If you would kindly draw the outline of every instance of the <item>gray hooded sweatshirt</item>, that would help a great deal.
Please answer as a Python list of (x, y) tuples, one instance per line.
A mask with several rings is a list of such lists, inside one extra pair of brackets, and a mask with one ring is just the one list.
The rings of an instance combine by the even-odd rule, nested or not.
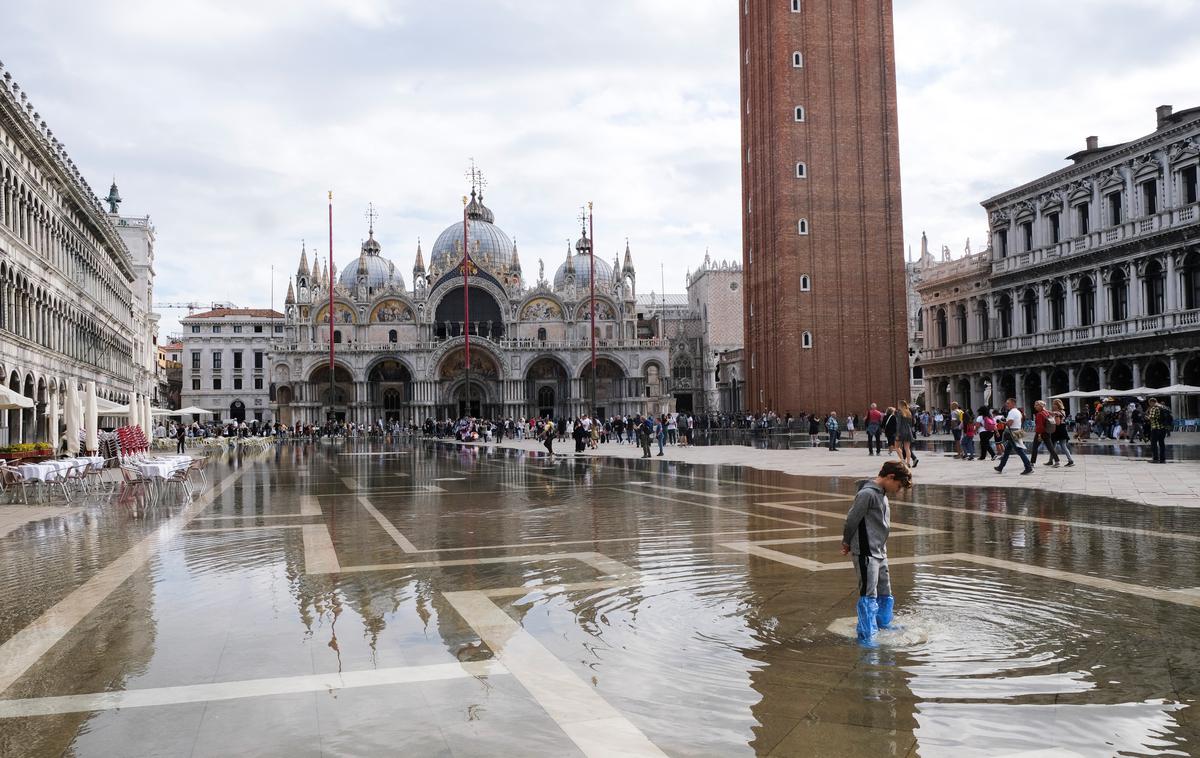
[(879, 559), (886, 559), (886, 543), (890, 530), (890, 509), (887, 497), (882, 488), (873, 481), (867, 481), (860, 489), (847, 516), (843, 532), (843, 542), (850, 545), (851, 552), (856, 555), (866, 554)]

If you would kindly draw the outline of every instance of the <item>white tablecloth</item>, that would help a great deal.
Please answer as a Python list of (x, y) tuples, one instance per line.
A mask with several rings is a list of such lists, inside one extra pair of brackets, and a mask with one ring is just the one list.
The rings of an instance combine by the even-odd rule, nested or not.
[(27, 480), (48, 481), (56, 481), (64, 472), (73, 467), (84, 466), (96, 462), (102, 464), (104, 459), (100, 457), (87, 457), (76, 459), (63, 459), (51, 460), (38, 463), (22, 464), (16, 467)]
[(191, 457), (174, 457), (168, 458), (140, 461), (132, 464), (146, 477), (165, 479), (178, 470), (186, 469), (191, 461)]

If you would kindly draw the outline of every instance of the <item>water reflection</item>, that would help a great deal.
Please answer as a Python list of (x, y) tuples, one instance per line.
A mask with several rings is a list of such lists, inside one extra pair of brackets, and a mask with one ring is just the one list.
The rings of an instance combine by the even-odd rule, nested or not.
[[(1200, 689), (1200, 612), (1194, 607), (1083, 587), (1065, 580), (955, 563), (893, 566), (901, 631), (872, 650), (828, 630), (832, 622), (853, 612), (854, 573), (844, 568), (813, 572), (724, 547), (729, 541), (811, 536), (817, 540), (776, 546), (788, 556), (824, 563), (838, 562), (837, 537), (849, 482), (722, 466), (600, 458), (551, 460), (533, 452), (437, 444), (325, 443), (277, 446), (256, 458), (224, 453), (212, 466), (213, 480), (241, 475), (186, 532), (162, 543), (156, 557), (66, 638), (60, 648), (5, 698), (171, 687), (484, 661), (504, 656), (448, 602), (446, 592), (504, 590), (491, 601), (542, 647), (669, 755), (805, 754), (985, 755), (1056, 747), (1082, 754), (1187, 754), (1198, 725), (1189, 703)], [(576, 749), (544, 706), (510, 674), (459, 681), (326, 690), (301, 703), (277, 695), (245, 698), (240, 711), (178, 705), (30, 719), (0, 719), (0, 749), (19, 745), (27, 755), (201, 754), (302, 754), (315, 743), (346, 753), (567, 755)], [(1194, 513), (1034, 491), (923, 487), (895, 507), (894, 520), (933, 531), (895, 537), (888, 550), (898, 557), (964, 552), (1163, 588), (1200, 585), (1196, 545), (1170, 536), (1199, 534)], [(142, 519), (100, 508), (19, 529), (0, 542), (0, 632), (10, 637), (178, 512), (176, 508)], [(304, 526), (325, 534), (342, 570), (314, 572)], [(633, 570), (629, 578), (566, 555), (598, 553)], [(826, 516), (764, 508), (761, 501), (808, 501)], [(409, 543), (413, 553), (393, 539), (360, 498)]]

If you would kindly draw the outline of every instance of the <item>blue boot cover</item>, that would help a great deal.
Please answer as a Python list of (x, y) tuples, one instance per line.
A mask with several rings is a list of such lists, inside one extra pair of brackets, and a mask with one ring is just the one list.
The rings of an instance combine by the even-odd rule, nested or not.
[(877, 624), (879, 629), (886, 629), (890, 627), (893, 619), (894, 598), (889, 595), (883, 595), (878, 598)]
[(859, 599), (857, 606), (857, 622), (856, 629), (858, 640), (868, 641), (873, 638), (877, 630), (877, 622), (876, 617), (878, 609), (878, 604), (875, 597), (864, 596)]

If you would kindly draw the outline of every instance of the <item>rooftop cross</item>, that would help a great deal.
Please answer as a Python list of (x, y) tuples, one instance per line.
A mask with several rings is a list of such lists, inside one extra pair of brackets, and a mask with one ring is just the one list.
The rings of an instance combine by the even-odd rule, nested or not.
[(486, 187), (487, 182), (473, 158), (471, 158), (468, 170), (464, 176), (470, 181), (473, 194), (477, 190), (480, 194)]
[(372, 203), (368, 203), (368, 207), (363, 217), (368, 221), (369, 227), (369, 234), (373, 237), (373, 225), (379, 214), (374, 207)]

